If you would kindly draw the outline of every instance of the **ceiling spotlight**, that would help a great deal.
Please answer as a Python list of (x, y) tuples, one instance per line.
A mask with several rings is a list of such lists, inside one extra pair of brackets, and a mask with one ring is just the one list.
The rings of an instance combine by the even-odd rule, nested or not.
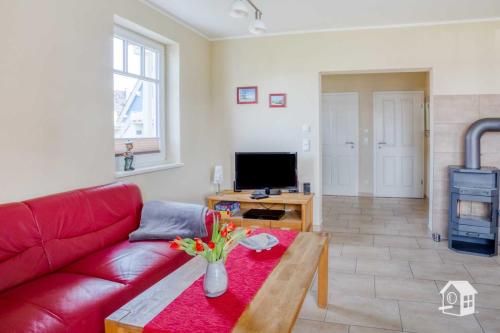
[(261, 34), (267, 31), (267, 27), (262, 20), (262, 12), (251, 0), (235, 0), (231, 7), (230, 16), (237, 18), (239, 18), (247, 16), (249, 12), (245, 1), (255, 10), (255, 20), (251, 23), (249, 27), (249, 31), (254, 34)]
[(235, 0), (232, 5), (231, 7), (230, 16), (235, 18), (239, 18), (248, 16), (249, 11), (247, 6), (244, 1), (245, 0)]
[(261, 18), (262, 14), (260, 11), (258, 13), (256, 10), (255, 15), (255, 20), (250, 24), (249, 28), (249, 32), (253, 33), (254, 34), (261, 34), (267, 31), (267, 27)]

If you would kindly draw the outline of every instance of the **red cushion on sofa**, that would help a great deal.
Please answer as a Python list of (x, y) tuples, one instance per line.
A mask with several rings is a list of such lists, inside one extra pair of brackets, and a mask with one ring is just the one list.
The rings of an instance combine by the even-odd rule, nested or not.
[(32, 214), (28, 207), (22, 203), (7, 204), (0, 205), (0, 291), (16, 285), (41, 275), (50, 271), (47, 258), (42, 247), (42, 240)]
[(142, 201), (140, 192), (136, 185), (116, 183), (108, 185), (87, 189), (68, 192), (30, 200), (25, 202), (31, 209), (41, 234), (51, 270), (54, 271), (72, 262), (89, 254), (126, 238), (130, 232), (136, 229), (139, 223)]
[[(103, 331), (104, 325), (103, 319), (117, 308), (125, 303), (130, 297), (126, 287), (122, 284), (93, 277), (67, 273), (53, 273), (27, 283), (3, 293), (0, 298), (20, 302), (26, 302), (42, 309), (65, 325), (67, 332), (96, 332)], [(19, 312), (12, 317), (20, 317)]]
[(63, 271), (97, 277), (108, 280), (121, 283), (131, 284), (142, 291), (156, 282), (188, 261), (191, 257), (181, 251), (174, 250), (169, 248), (169, 243), (165, 241), (152, 241), (130, 242), (126, 240), (90, 255), (64, 268)]
[(44, 309), (32, 304), (24, 302), (20, 302), (16, 300), (0, 299), (0, 321), (0, 332), (18, 333), (28, 333), (49, 332), (53, 333), (62, 332), (67, 332), (67, 328), (55, 315)]

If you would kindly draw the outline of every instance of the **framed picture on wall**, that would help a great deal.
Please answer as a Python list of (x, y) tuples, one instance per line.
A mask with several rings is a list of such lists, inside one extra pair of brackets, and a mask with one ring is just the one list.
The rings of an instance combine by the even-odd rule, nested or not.
[(256, 86), (251, 86), (247, 87), (238, 87), (237, 90), (237, 104), (257, 104), (258, 102), (258, 87)]
[(273, 94), (269, 94), (269, 107), (272, 108), (283, 108), (287, 106), (287, 95), (283, 93), (277, 93)]

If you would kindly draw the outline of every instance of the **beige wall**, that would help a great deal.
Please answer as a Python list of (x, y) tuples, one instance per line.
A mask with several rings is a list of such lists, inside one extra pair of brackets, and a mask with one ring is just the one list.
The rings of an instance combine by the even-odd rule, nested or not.
[(0, 1), (0, 38), (2, 45), (0, 52), (0, 94), (2, 102), (0, 109), (0, 141), (1, 153), (0, 176), (0, 202), (7, 202), (81, 187), (101, 184), (114, 181), (112, 57), (113, 14), (117, 14), (179, 43), (181, 56), (180, 99), (182, 159), (184, 167), (122, 179), (140, 184), (146, 199), (157, 198), (202, 202), (204, 195), (213, 190), (210, 181), (210, 168), (225, 156), (220, 149), (220, 131), (213, 130), (219, 122), (218, 113), (211, 106), (211, 45), (207, 40), (174, 22), (165, 16), (136, 0), (117, 0), (111, 1), (91, 0)]
[(373, 130), (373, 93), (380, 91), (419, 91), (426, 92), (426, 73), (421, 72), (419, 73), (383, 73), (361, 74), (326, 75), (322, 77), (322, 93), (349, 92), (359, 92), (359, 141), (359, 192), (363, 195), (373, 195)]
[[(312, 181), (313, 190), (320, 195), (321, 171), (319, 117), (320, 73), (350, 71), (369, 71), (374, 70), (397, 71), (401, 69), (432, 69), (430, 89), (433, 94), (445, 95), (452, 94), (490, 94), (500, 92), (500, 21), (491, 22), (391, 29), (380, 29), (338, 32), (330, 32), (219, 41), (213, 44), (213, 75), (214, 109), (225, 114), (225, 126), (228, 137), (228, 147), (229, 152), (241, 150), (282, 150), (299, 152), (299, 176), (302, 181)], [(259, 85), (260, 103), (256, 105), (235, 105), (235, 88), (244, 85)], [(284, 109), (268, 109), (267, 104), (267, 93), (284, 92), (288, 94), (288, 107)], [(302, 152), (302, 139), (308, 136), (312, 139), (312, 152)], [(317, 195), (315, 201), (316, 225), (320, 222), (321, 197)], [(303, 124), (312, 124), (312, 134), (304, 134), (301, 129)], [(225, 166), (230, 167), (229, 153)]]

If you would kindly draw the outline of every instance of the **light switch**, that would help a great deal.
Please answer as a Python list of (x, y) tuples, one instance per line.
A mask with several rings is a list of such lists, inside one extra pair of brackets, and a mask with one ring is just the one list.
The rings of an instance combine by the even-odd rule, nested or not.
[(309, 124), (303, 124), (302, 127), (302, 132), (305, 133), (310, 133), (311, 131), (311, 125)]
[(302, 144), (302, 148), (304, 152), (309, 152), (311, 148), (311, 140), (309, 139), (303, 139)]

